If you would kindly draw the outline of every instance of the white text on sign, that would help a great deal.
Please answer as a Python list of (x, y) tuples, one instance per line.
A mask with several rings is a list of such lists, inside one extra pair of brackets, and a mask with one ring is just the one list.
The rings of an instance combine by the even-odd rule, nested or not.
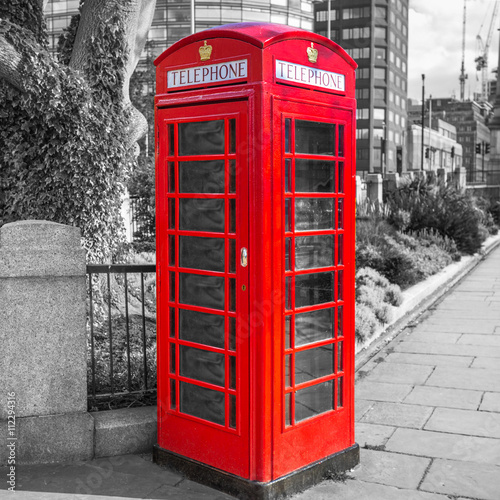
[(247, 59), (244, 60), (232, 61), (224, 63), (167, 71), (167, 82), (168, 88), (172, 88), (196, 85), (199, 85), (222, 82), (247, 78)]
[(343, 75), (315, 68), (308, 67), (293, 63), (284, 61), (276, 60), (276, 78), (282, 80), (308, 85), (324, 88), (337, 91), (345, 91), (345, 76)]

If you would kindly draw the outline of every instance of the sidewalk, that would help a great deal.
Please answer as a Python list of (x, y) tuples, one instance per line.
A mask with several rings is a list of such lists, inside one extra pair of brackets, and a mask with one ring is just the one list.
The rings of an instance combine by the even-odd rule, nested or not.
[[(498, 247), (434, 307), (406, 328), (358, 371), (356, 383), (356, 439), (361, 448), (361, 464), (338, 482), (326, 481), (296, 496), (293, 500), (444, 500), (453, 499), (498, 500), (500, 496), (500, 247)], [(31, 466), (18, 466), (16, 498), (32, 500), (117, 500), (124, 498), (178, 499), (183, 500), (215, 500), (232, 498), (217, 491), (197, 484), (153, 464), (149, 455), (139, 456), (131, 455), (97, 460), (85, 463)], [(0, 490), (5, 489), (6, 468), (0, 468)], [(0, 491), (0, 499), (13, 498), (10, 492)]]

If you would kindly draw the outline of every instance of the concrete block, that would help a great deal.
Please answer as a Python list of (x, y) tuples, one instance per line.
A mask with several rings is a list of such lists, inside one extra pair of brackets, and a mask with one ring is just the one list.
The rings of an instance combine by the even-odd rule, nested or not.
[(421, 490), (439, 493), (455, 498), (456, 496), (461, 495), (472, 498), (478, 498), (486, 500), (498, 500), (500, 489), (500, 467), (493, 465), (445, 460), (435, 460), (431, 466), (421, 486)]
[(408, 456), (381, 451), (369, 450), (363, 450), (361, 466), (356, 468), (352, 475), (358, 480), (372, 483), (376, 483), (406, 489), (416, 490), (431, 460), (427, 458)]
[[(63, 462), (67, 461), (88, 460), (93, 459), (93, 442), (94, 422), (89, 413), (71, 413), (33, 417), (16, 418), (16, 432), (17, 436), (16, 447), (16, 462), (22, 464)], [(7, 447), (1, 442), (0, 456), (1, 464), (5, 465), (7, 458)], [(6, 430), (6, 421), (0, 421), (1, 428)]]
[(360, 422), (387, 425), (401, 427), (418, 428), (422, 428), (432, 414), (433, 408), (428, 406), (422, 406), (408, 405), (400, 403), (380, 402), (376, 402), (373, 406), (360, 420)]
[(151, 452), (154, 444), (157, 442), (157, 407), (150, 407), (134, 408), (100, 412), (93, 413), (95, 421), (95, 458), (117, 455), (121, 455), (135, 453)]
[(489, 437), (494, 438), (500, 438), (500, 414), (457, 409), (441, 408), (436, 408), (433, 414), (424, 427), (427, 430), (437, 431), (475, 436)]

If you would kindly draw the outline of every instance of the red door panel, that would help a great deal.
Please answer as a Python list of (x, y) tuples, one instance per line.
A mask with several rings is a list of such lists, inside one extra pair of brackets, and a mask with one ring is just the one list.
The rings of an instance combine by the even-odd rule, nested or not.
[(157, 164), (159, 246), (158, 251), (160, 293), (158, 351), (159, 447), (243, 477), (249, 475), (249, 425), (248, 336), (239, 333), (248, 329), (248, 268), (242, 256), (248, 247), (248, 148), (247, 141), (248, 125), (247, 104), (241, 102), (158, 109), (157, 121), (161, 140)]

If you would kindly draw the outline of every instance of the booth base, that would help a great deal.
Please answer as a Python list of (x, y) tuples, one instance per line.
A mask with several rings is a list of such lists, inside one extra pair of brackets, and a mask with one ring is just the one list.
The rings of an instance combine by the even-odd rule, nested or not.
[(153, 455), (154, 462), (167, 467), (182, 474), (192, 480), (219, 490), (242, 500), (274, 500), (283, 499), (313, 486), (324, 480), (351, 469), (360, 462), (359, 445), (355, 445), (275, 480), (267, 483), (252, 481), (236, 476), (161, 448), (157, 445), (154, 446)]

